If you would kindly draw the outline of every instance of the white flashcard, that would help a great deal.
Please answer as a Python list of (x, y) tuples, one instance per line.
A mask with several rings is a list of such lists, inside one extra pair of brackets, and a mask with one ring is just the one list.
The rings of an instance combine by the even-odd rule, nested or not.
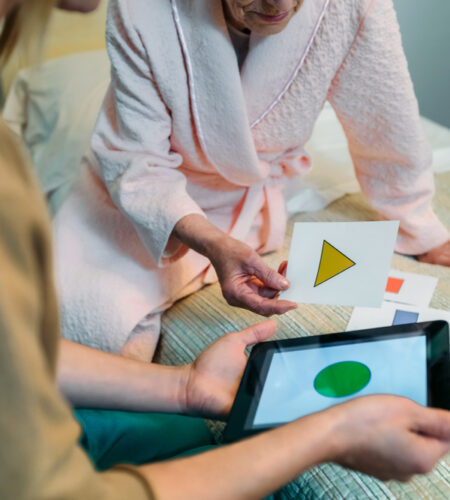
[(423, 275), (404, 272), (395, 270), (391, 270), (389, 274), (384, 297), (385, 300), (400, 303), (407, 304), (419, 307), (428, 307), (432, 298), (433, 294), (438, 282), (437, 278)]
[(450, 325), (450, 311), (441, 310), (429, 308), (420, 308), (412, 306), (390, 302), (383, 302), (382, 306), (378, 308), (358, 307), (354, 308), (351, 318), (347, 326), (346, 331), (351, 331), (411, 323), (439, 320), (447, 321)]
[(281, 294), (281, 298), (302, 303), (379, 307), (383, 300), (398, 230), (399, 221), (384, 221), (382, 222), (345, 222), (323, 223), (296, 223), (294, 227), (286, 275), (291, 284), (290, 288)]

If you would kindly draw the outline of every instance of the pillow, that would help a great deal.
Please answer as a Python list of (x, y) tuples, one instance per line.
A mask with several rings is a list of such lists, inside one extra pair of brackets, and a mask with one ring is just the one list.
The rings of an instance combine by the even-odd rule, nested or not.
[(83, 154), (88, 148), (93, 127), (109, 82), (110, 67), (106, 51), (97, 51), (67, 56), (49, 61), (36, 68), (22, 70), (13, 84), (7, 99), (3, 113), (3, 118), (13, 130), (21, 136), (26, 145), (41, 185), (50, 202), (51, 211), (55, 213), (78, 174)]

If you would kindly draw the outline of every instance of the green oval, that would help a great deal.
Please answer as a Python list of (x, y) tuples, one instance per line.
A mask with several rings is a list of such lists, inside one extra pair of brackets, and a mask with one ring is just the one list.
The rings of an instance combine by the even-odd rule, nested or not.
[(328, 366), (319, 372), (314, 381), (314, 388), (321, 396), (336, 398), (348, 396), (357, 393), (367, 386), (371, 378), (371, 374), (370, 370), (365, 364), (354, 361), (343, 361)]

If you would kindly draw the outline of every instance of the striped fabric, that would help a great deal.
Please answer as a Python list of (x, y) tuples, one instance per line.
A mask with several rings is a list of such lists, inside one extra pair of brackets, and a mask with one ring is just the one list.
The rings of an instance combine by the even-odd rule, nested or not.
[[(262, 320), (258, 315), (228, 306), (222, 297), (218, 284), (214, 284), (175, 304), (163, 317), (162, 338), (156, 359), (161, 363), (178, 365), (191, 361), (207, 346), (224, 333), (240, 329)], [(322, 465), (307, 472), (277, 494), (277, 498), (290, 499), (421, 499), (444, 500), (450, 498), (450, 454), (436, 468), (431, 474), (415, 478), (405, 485), (392, 481), (384, 483), (364, 475), (348, 471), (335, 465)], [(303, 305), (296, 310), (276, 319), (279, 325), (277, 338), (287, 338), (297, 336), (344, 331), (351, 314), (351, 307), (338, 307)], [(325, 210), (296, 216), (293, 221), (353, 221), (376, 220), (376, 214), (363, 199), (360, 194), (344, 196)], [(400, 270), (431, 275), (439, 278), (438, 286), (430, 306), (436, 308), (450, 310), (450, 270), (443, 268), (420, 263), (410, 258), (394, 255), (393, 267)], [(450, 173), (437, 175), (437, 193), (435, 199), (435, 209), (446, 226), (450, 227)], [(275, 267), (283, 260), (287, 258), (290, 238), (290, 227), (282, 250), (266, 257), (267, 262)], [(211, 427), (220, 441), (223, 424), (210, 422)]]

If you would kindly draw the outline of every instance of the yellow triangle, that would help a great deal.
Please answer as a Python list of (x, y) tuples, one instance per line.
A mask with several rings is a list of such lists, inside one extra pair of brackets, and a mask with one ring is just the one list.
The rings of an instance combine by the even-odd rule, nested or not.
[(314, 286), (317, 286), (339, 274), (355, 265), (356, 263), (350, 259), (325, 240), (324, 239), (319, 267)]

